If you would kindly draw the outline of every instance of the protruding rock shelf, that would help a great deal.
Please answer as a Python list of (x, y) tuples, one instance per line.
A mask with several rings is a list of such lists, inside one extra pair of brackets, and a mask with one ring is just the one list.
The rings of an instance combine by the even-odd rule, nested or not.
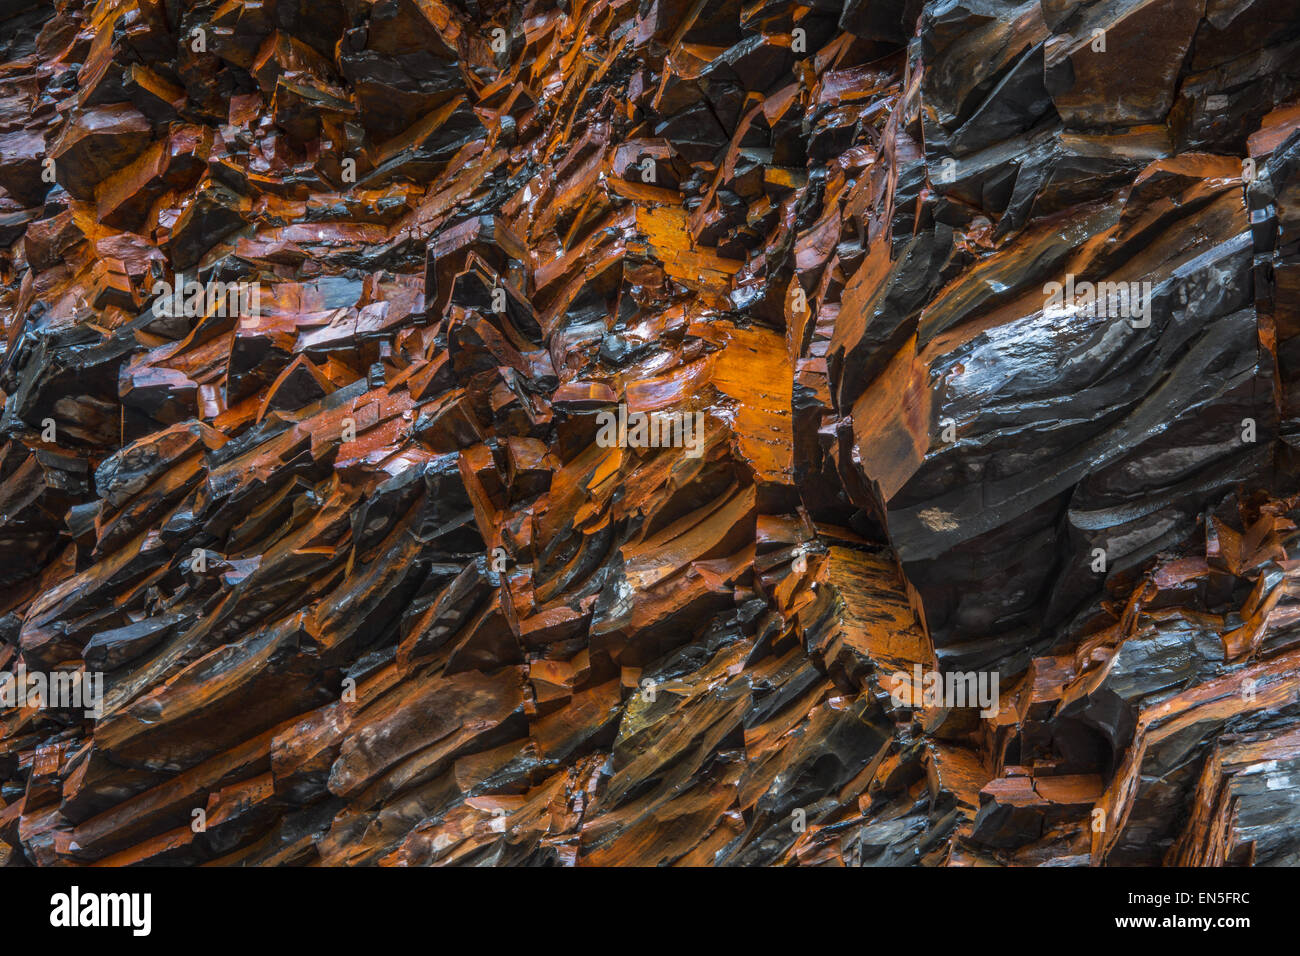
[(715, 0), (225, 0), (0, 0), (0, 865), (1297, 865), (1300, 856), (1300, 13), (1275, 0)]

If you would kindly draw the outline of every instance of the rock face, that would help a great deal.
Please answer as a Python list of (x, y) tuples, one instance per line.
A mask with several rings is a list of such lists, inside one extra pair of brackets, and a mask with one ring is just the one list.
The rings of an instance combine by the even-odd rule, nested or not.
[(1275, 0), (709, 0), (573, 0), (509, 5), (491, 0), (60, 0), (0, 2), (0, 670), (0, 860), (8, 864), (429, 865), (1297, 865), (1300, 850), (1300, 13)]

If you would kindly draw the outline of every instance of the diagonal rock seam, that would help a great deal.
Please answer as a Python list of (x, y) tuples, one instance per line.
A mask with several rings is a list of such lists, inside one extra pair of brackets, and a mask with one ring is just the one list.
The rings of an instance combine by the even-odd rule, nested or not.
[[(1300, 398), (1300, 250), (1300, 17), (1267, 0), (718, 0), (381, 0), (13, 0), (0, 6), (0, 673), (0, 861), (7, 865), (1292, 865), (1300, 861)], [(103, 680), (93, 713), (53, 697), (75, 675)], [(922, 688), (994, 688), (990, 706)], [(13, 697), (18, 674), (41, 674), (45, 696)]]

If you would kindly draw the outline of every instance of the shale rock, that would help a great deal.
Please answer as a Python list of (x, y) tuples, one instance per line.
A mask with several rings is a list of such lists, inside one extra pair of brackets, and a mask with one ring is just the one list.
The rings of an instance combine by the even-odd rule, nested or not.
[(60, 0), (0, 5), (0, 851), (6, 865), (1295, 865), (1300, 848), (1300, 15), (1274, 0), (817, 0), (810, 2), (294, 0)]

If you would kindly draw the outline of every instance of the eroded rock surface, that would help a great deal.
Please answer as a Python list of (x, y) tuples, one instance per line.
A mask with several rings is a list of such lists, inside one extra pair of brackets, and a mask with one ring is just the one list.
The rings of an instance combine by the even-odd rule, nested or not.
[[(0, 669), (48, 678), (46, 692), (0, 709), (0, 859), (10, 864), (1093, 865), (1288, 865), (1300, 860), (1300, 247), (1300, 14), (1273, 0), (816, 0), (812, 2), (255, 0), (0, 2)], [(78, 673), (99, 707), (66, 706), (54, 687)]]

